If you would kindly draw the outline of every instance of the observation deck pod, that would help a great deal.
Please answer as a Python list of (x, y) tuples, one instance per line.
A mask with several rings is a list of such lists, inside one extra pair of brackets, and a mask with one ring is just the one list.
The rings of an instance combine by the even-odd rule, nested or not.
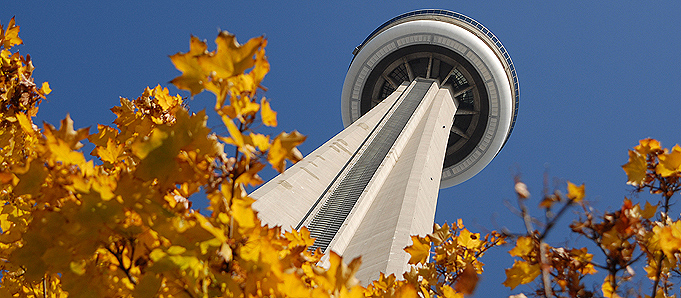
[(455, 115), (451, 115), (454, 123), (449, 134), (443, 167), (440, 188), (447, 188), (463, 182), (480, 172), (499, 152), (510, 136), (517, 116), (519, 97), (519, 85), (514, 65), (505, 48), (494, 34), (478, 22), (462, 14), (445, 10), (419, 10), (400, 15), (379, 26), (353, 52), (354, 56), (345, 79), (342, 91), (341, 104), (343, 124), (346, 128), (391, 94), (404, 82), (410, 82), (419, 77), (438, 80), (442, 87), (453, 90), (452, 96), (458, 105)]

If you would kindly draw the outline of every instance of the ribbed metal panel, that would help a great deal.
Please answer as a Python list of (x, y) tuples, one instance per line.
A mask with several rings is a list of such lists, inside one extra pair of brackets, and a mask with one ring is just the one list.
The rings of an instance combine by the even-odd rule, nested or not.
[(317, 238), (311, 249), (320, 248), (325, 251), (374, 175), (421, 101), (432, 84), (432, 80), (424, 80), (416, 79), (416, 83), (396, 109), (366, 148), (347, 172), (341, 179), (336, 188), (332, 192), (307, 227), (310, 231), (312, 237)]

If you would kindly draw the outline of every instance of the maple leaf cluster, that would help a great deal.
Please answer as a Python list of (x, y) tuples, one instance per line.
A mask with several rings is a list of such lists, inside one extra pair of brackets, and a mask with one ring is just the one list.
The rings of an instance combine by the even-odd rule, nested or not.
[[(411, 256), (409, 263), (417, 266), (411, 266), (411, 270), (403, 275), (406, 281), (414, 286), (421, 297), (461, 297), (474, 293), (479, 277), (483, 272), (483, 263), (479, 260), (489, 249), (504, 244), (506, 237), (497, 232), (493, 231), (483, 237), (478, 233), (473, 233), (465, 228), (462, 221), (458, 220), (457, 224), (445, 225), (441, 226), (437, 224), (434, 225), (433, 233), (429, 234), (424, 237), (412, 236), (413, 245), (404, 248)], [(432, 249), (432, 262), (427, 261)]]
[[(585, 185), (578, 186), (568, 181), (566, 195), (557, 190), (552, 193), (546, 191), (539, 207), (544, 209), (546, 221), (542, 224), (544, 230), (534, 229), (534, 223), (540, 222), (530, 216), (524, 202), (530, 197), (527, 186), (517, 179), (515, 187), (522, 217), (528, 230), (525, 234), (515, 235), (517, 245), (509, 251), (510, 255), (517, 258), (511, 268), (506, 270), (507, 279), (503, 284), (511, 288), (536, 281), (540, 281), (532, 293), (544, 297), (620, 297), (628, 296), (643, 297), (672, 297), (673, 287), (681, 272), (681, 220), (669, 217), (672, 196), (681, 190), (681, 147), (676, 145), (670, 150), (663, 148), (656, 139), (643, 139), (629, 153), (629, 161), (622, 166), (627, 176), (627, 184), (633, 185), (635, 194), (647, 190), (653, 195), (660, 195), (658, 203), (654, 205), (649, 202), (635, 204), (630, 198), (624, 198), (621, 209), (600, 214), (592, 209), (585, 200)], [(594, 261), (594, 255), (585, 248), (551, 247), (546, 241), (546, 236), (554, 227), (557, 221), (573, 205), (582, 207), (578, 217), (570, 226), (571, 232), (588, 240), (602, 257), (603, 262)], [(646, 290), (632, 285), (635, 281), (635, 264), (644, 262), (643, 270), (650, 281), (650, 295), (641, 295)], [(606, 275), (598, 288), (589, 289), (585, 283), (589, 276), (595, 276), (598, 269)], [(561, 208), (556, 212), (553, 208), (557, 206)]]

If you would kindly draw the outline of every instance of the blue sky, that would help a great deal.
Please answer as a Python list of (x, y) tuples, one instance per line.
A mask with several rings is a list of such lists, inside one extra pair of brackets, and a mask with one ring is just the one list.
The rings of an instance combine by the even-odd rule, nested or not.
[[(455, 222), (458, 217), (473, 231), (505, 228), (522, 233), (521, 220), (505, 206), (505, 201), (514, 202), (512, 173), (519, 171), (533, 194), (529, 204), (535, 207), (541, 195), (544, 172), (564, 190), (566, 179), (578, 184), (586, 183), (587, 198), (599, 210), (619, 207), (624, 196), (633, 196), (636, 203), (652, 197), (632, 194), (621, 166), (627, 159), (627, 150), (646, 137), (658, 138), (666, 148), (681, 142), (679, 82), (681, 78), (681, 31), (678, 26), (681, 4), (669, 1), (639, 5), (610, 1), (552, 2), (484, 1), (346, 1), (334, 3), (268, 2), (167, 1), (139, 1), (70, 1), (66, 4), (9, 1), (3, 5), (0, 21), (4, 26), (15, 15), (25, 44), (17, 48), (23, 54), (30, 53), (38, 70), (33, 74), (38, 82), (49, 81), (53, 92), (42, 105), (36, 123), (44, 121), (57, 125), (69, 112), (77, 127), (91, 126), (94, 133), (97, 123), (110, 124), (115, 116), (108, 110), (119, 103), (118, 97), (137, 98), (146, 87), (161, 84), (176, 92), (168, 82), (178, 74), (167, 56), (188, 49), (190, 34), (207, 40), (211, 50), (218, 28), (232, 32), (243, 42), (252, 37), (265, 35), (268, 39), (267, 53), (272, 69), (263, 84), (270, 89), (264, 95), (272, 100), (272, 107), (279, 112), (279, 127), (271, 132), (297, 129), (309, 138), (300, 148), (305, 155), (342, 129), (340, 110), (341, 87), (352, 56), (352, 49), (380, 24), (399, 14), (417, 9), (432, 8), (453, 10), (476, 19), (497, 35), (509, 52), (517, 69), (521, 93), (517, 124), (506, 146), (485, 170), (467, 182), (440, 192), (436, 223)], [(501, 285), (505, 277), (502, 269), (511, 267), (513, 261), (507, 254), (508, 247), (491, 252), (482, 261), (488, 264), (476, 297), (505, 296), (528, 289), (522, 287), (511, 291)], [(192, 111), (211, 110), (214, 97), (200, 94), (189, 103)], [(551, 238), (555, 245), (574, 240), (568, 233), (568, 219), (555, 230)], [(211, 121), (224, 134), (217, 121)]]

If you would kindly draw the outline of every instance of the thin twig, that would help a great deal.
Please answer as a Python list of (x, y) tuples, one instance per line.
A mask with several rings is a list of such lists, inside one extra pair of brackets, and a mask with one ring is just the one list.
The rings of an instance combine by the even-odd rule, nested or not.
[[(656, 177), (660, 184), (659, 189), (663, 191), (665, 200), (663, 205), (664, 211), (661, 215), (661, 221), (663, 225), (667, 226), (667, 219), (669, 208), (669, 203), (670, 199), (673, 194), (673, 192), (670, 194), (666, 180), (661, 176), (656, 174)], [(655, 297), (657, 292), (657, 288), (658, 288), (661, 277), (662, 269), (662, 263), (665, 257), (664, 253), (661, 253), (657, 261), (657, 265), (654, 283), (651, 296), (649, 297)], [(674, 190), (676, 191), (676, 187)]]
[[(553, 297), (550, 280), (549, 273), (547, 269), (548, 260), (546, 258), (546, 254), (544, 242), (540, 240), (539, 246), (540, 250), (540, 266), (542, 273), (542, 284), (543, 282), (545, 296), (548, 298)], [(523, 202), (523, 198), (519, 197), (518, 202), (528, 235), (533, 236), (535, 231), (532, 225), (532, 220), (527, 207)], [(542, 239), (541, 234), (538, 239)]]
[(555, 225), (560, 217), (573, 205), (574, 202), (571, 198), (559, 211), (555, 216), (553, 216), (550, 222), (548, 222), (544, 230), (540, 235), (540, 236), (539, 240), (543, 240), (546, 236), (551, 228)]

